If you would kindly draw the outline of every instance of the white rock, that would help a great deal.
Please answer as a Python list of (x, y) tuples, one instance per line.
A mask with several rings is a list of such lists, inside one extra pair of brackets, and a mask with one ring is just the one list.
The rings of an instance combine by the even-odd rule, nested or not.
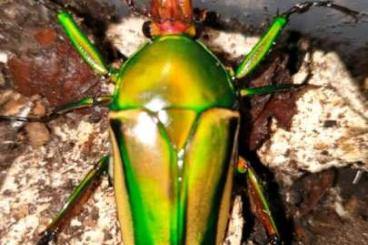
[[(142, 32), (141, 27), (145, 20), (138, 17), (132, 16), (128, 18), (124, 18), (121, 23), (110, 25), (107, 31), (107, 37), (116, 48), (123, 54), (130, 57), (133, 54), (147, 41)], [(258, 40), (260, 38), (254, 36), (246, 37), (239, 33), (231, 33), (223, 32), (207, 28), (204, 32), (208, 35), (209, 39), (201, 39), (211, 50), (223, 52), (235, 59), (249, 52), (253, 46)]]
[(8, 54), (4, 52), (0, 51), (0, 63), (2, 63), (6, 64), (8, 61)]
[[(359, 90), (356, 82), (350, 75), (338, 55), (334, 53), (325, 53), (316, 50), (312, 55), (312, 71), (313, 75), (308, 84), (319, 86), (306, 91), (297, 101), (297, 113), (293, 118), (290, 132), (278, 127), (276, 121), (272, 121), (272, 136), (258, 151), (261, 161), (271, 168), (293, 175), (298, 175), (303, 171), (318, 172), (328, 168), (349, 166), (368, 170), (368, 113), (367, 102)], [(300, 80), (299, 78), (304, 76), (305, 70), (303, 69), (295, 76), (295, 80)]]

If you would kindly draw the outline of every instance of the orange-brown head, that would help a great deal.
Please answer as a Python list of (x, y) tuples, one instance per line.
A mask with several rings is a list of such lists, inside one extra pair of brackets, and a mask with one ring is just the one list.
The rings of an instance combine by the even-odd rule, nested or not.
[(195, 36), (196, 34), (195, 26), (193, 22), (192, 0), (152, 0), (151, 3), (150, 16), (151, 14), (151, 23), (148, 24), (149, 32), (151, 36), (157, 36), (179, 34), (183, 33), (187, 34), (191, 36)]

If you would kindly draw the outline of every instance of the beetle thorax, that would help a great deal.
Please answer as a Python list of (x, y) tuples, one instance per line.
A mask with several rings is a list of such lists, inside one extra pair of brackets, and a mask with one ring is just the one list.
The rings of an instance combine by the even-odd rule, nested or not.
[(151, 35), (154, 36), (170, 35), (184, 33), (194, 36), (195, 34), (195, 28), (193, 24), (192, 17), (192, 5), (191, 0), (151, 0), (151, 15), (152, 23), (150, 28), (151, 30)]

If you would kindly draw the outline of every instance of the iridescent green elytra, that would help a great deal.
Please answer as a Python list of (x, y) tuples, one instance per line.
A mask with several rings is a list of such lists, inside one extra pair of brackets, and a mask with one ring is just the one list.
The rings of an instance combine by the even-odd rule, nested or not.
[(184, 35), (176, 35), (158, 38), (147, 44), (126, 62), (120, 70), (111, 108), (110, 118), (114, 152), (114, 185), (116, 193), (119, 216), (123, 231), (123, 240), (130, 244), (218, 244), (223, 240), (229, 212), (233, 172), (231, 167), (236, 159), (234, 152), (239, 119), (238, 112), (234, 111), (236, 103), (236, 92), (226, 71), (218, 59), (197, 41)]

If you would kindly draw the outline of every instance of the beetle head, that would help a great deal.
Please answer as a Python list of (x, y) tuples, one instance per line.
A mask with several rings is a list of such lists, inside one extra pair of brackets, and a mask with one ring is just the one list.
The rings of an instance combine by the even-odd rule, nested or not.
[(192, 36), (196, 36), (196, 30), (193, 21), (192, 0), (151, 0), (151, 7), (150, 11), (151, 21), (146, 23), (143, 28), (145, 33), (149, 36), (155, 36), (170, 35), (184, 33)]

